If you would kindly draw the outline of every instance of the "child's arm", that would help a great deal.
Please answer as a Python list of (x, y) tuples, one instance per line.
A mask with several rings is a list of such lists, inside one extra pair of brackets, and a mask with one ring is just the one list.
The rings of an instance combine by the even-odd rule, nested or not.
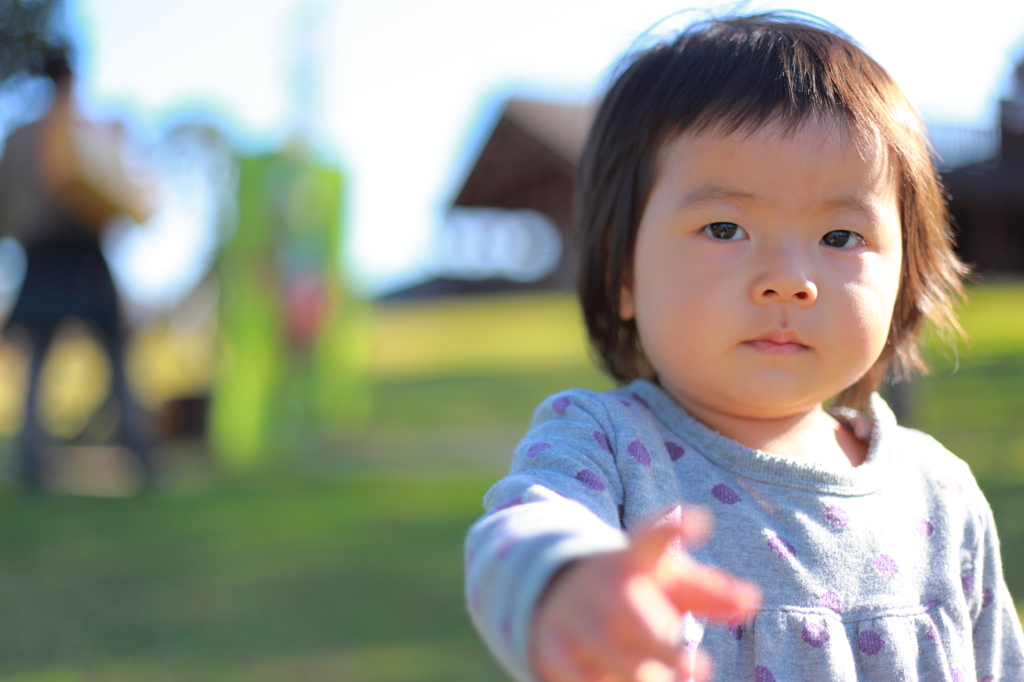
[(536, 607), (554, 576), (559, 575), (556, 587), (575, 582), (572, 573), (592, 559), (631, 547), (629, 536), (623, 531), (623, 518), (656, 518), (666, 513), (679, 500), (668, 454), (655, 450), (661, 444), (657, 432), (638, 431), (620, 416), (625, 413), (617, 399), (610, 407), (600, 394), (576, 391), (547, 399), (537, 410), (529, 433), (514, 453), (511, 474), (491, 488), (484, 501), (488, 513), (471, 528), (466, 543), (466, 595), (472, 620), (493, 653), (518, 682), (538, 681), (530, 657), (530, 642), (535, 626)]
[(538, 606), (531, 641), (531, 664), (546, 682), (581, 682), (597, 679), (618, 679), (642, 682), (708, 679), (711, 667), (706, 660), (680, 648), (678, 628), (684, 611), (719, 620), (741, 618), (756, 608), (759, 598), (756, 588), (733, 581), (726, 574), (698, 565), (679, 552), (669, 550), (677, 539), (686, 546), (703, 539), (708, 524), (705, 515), (695, 508), (685, 512), (679, 525), (660, 525), (639, 533), (628, 548), (582, 559), (567, 566), (552, 581)]
[(976, 525), (978, 541), (972, 557), (972, 564), (962, 577), (964, 591), (968, 601), (974, 626), (975, 659), (977, 670), (977, 679), (986, 682), (1024, 679), (1024, 634), (1012, 599), (1004, 580), (998, 537), (992, 512), (980, 490), (971, 485), (977, 511), (973, 520)]
[(520, 682), (538, 682), (529, 660), (529, 641), (535, 605), (554, 575), (563, 567), (581, 558), (622, 549), (628, 545), (627, 535), (609, 525), (577, 501), (568, 499), (539, 484), (530, 485), (523, 490), (516, 490), (517, 477), (509, 477), (496, 486), (501, 494), (503, 487), (512, 488), (492, 510), (472, 527), (466, 541), (466, 577), (467, 601), (473, 622), (492, 652), (514, 679)]

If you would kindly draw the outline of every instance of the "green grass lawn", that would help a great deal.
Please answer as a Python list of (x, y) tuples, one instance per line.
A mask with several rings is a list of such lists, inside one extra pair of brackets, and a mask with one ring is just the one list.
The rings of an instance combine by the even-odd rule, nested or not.
[[(569, 386), (606, 387), (611, 384), (592, 368), (577, 367), (560, 370), (386, 380), (375, 385), (374, 413), (365, 431), (343, 435), (312, 434), (289, 445), (270, 470), (247, 478), (227, 480), (199, 466), (200, 474), (178, 479), (163, 492), (139, 499), (109, 500), (67, 496), (27, 498), (8, 487), (0, 487), (0, 682), (237, 681), (468, 682), (505, 680), (471, 629), (462, 601), (461, 543), (468, 525), (479, 515), (482, 493), (505, 469), (512, 448), (540, 398)], [(976, 344), (960, 352), (959, 367), (939, 361), (935, 375), (915, 382), (906, 423), (931, 433), (970, 463), (993, 505), (1003, 542), (1007, 579), (1018, 599), (1024, 597), (1024, 329), (1024, 286), (979, 289), (964, 321)]]
[(6, 490), (0, 496), (0, 677), (4, 681), (296, 680), (407, 681), (437, 682), (493, 680), (502, 678), (471, 629), (461, 604), (461, 542), (467, 527), (477, 515), (490, 477), (472, 476), (420, 478), (364, 475), (336, 479), (291, 478), (216, 484), (200, 492), (126, 500), (55, 497), (30, 500)]

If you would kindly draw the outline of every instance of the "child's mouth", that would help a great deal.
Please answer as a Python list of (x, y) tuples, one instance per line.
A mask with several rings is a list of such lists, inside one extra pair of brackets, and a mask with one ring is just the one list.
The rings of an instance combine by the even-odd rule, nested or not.
[(750, 347), (760, 352), (776, 355), (789, 355), (796, 354), (808, 349), (808, 346), (793, 342), (789, 342), (777, 343), (772, 341), (757, 339), (759, 340), (746, 341), (743, 345)]
[(793, 355), (808, 350), (810, 347), (800, 342), (795, 332), (776, 330), (747, 341), (742, 344), (759, 352), (774, 355)]

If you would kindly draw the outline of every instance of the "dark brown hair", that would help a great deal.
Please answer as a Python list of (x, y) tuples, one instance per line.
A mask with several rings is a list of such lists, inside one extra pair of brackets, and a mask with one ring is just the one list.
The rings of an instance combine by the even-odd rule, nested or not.
[(73, 72), (69, 63), (67, 51), (62, 49), (48, 52), (44, 56), (44, 60), (43, 73), (55, 83), (59, 86), (69, 83), (73, 77)]
[(657, 157), (666, 142), (683, 133), (753, 131), (774, 123), (791, 132), (810, 119), (841, 119), (861, 144), (882, 145), (897, 183), (901, 215), (903, 251), (901, 279), (887, 341), (879, 360), (860, 380), (836, 397), (836, 403), (860, 408), (887, 376), (900, 381), (912, 371), (926, 369), (916, 342), (926, 320), (944, 332), (960, 332), (954, 310), (963, 293), (961, 279), (967, 270), (954, 255), (948, 212), (920, 118), (892, 78), (851, 39), (826, 23), (803, 14), (773, 12), (751, 16), (713, 19), (694, 24), (675, 37), (631, 55), (622, 62), (597, 111), (581, 158), (575, 228), (578, 264), (578, 291), (592, 344), (608, 374), (623, 383), (639, 377), (656, 378), (641, 345), (635, 321), (620, 319), (621, 285), (631, 277), (636, 235), (657, 171)]

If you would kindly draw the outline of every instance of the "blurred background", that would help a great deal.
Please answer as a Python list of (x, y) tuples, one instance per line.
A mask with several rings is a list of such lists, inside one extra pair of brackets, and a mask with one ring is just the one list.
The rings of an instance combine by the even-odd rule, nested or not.
[[(118, 369), (94, 326), (71, 319), (57, 329), (38, 376), (38, 423), (45, 434), (43, 495), (19, 487), (19, 454), (31, 368), (29, 345), (11, 332), (0, 347), (0, 681), (245, 680), (459, 681), (503, 678), (469, 627), (462, 600), (461, 540), (541, 398), (569, 386), (610, 387), (590, 359), (563, 252), (579, 151), (610, 65), (625, 52), (703, 15), (664, 1), (525, 0), (515, 3), (288, 0), (0, 0), (0, 139), (56, 110), (53, 84), (42, 75), (47, 53), (66, 48), (74, 75), (74, 119), (109, 134), (112, 164), (149, 200), (149, 210), (107, 219), (95, 235), (115, 282), (126, 338), (122, 364), (145, 426), (152, 482), (120, 435), (130, 412), (117, 388)], [(997, 515), (1010, 589), (1024, 606), (1024, 212), (1024, 4), (991, 0), (946, 9), (908, 1), (808, 2), (743, 4), (744, 11), (786, 7), (814, 13), (849, 31), (900, 82), (925, 117), (958, 224), (961, 255), (978, 269), (963, 316), (969, 342), (928, 341), (935, 372), (891, 394), (903, 422), (932, 434), (971, 464)], [(9, 230), (0, 238), (0, 316), (12, 315), (31, 256)]]

